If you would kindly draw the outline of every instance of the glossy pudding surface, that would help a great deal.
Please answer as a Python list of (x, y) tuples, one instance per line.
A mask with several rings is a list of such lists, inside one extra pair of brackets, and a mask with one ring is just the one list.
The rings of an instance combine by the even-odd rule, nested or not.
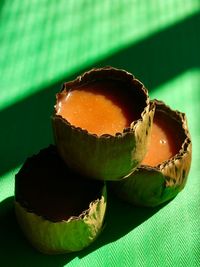
[(131, 122), (139, 118), (140, 108), (138, 104), (138, 97), (129, 91), (123, 83), (118, 81), (107, 81), (92, 82), (73, 89), (68, 91), (65, 96), (60, 99), (56, 107), (57, 111), (57, 115), (60, 115), (68, 121), (71, 125), (82, 128), (90, 133), (100, 136), (106, 134), (114, 135), (119, 132), (123, 132), (124, 128), (130, 127)]
[(147, 153), (143, 161), (142, 160), (142, 164), (151, 166), (155, 166), (169, 159), (177, 154), (181, 148), (182, 142), (183, 142), (183, 138), (180, 134), (180, 126), (177, 121), (173, 119), (166, 113), (160, 110), (156, 110), (154, 117), (150, 142)]

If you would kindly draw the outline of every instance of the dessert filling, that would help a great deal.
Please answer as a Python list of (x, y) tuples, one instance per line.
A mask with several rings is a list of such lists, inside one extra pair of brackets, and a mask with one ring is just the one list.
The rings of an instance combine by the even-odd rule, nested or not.
[(147, 153), (143, 161), (142, 162), (143, 165), (155, 166), (169, 159), (177, 154), (181, 148), (182, 143), (183, 141), (183, 137), (180, 133), (181, 133), (181, 128), (179, 123), (174, 119), (169, 116), (164, 112), (160, 110), (156, 110), (153, 123), (151, 137)]
[(106, 81), (99, 81), (88, 83), (77, 88), (68, 91), (65, 96), (61, 98), (56, 107), (57, 115), (60, 115), (68, 121), (72, 125), (88, 131), (88, 132), (99, 136), (106, 134), (114, 135), (119, 132), (123, 132), (124, 128), (130, 127), (131, 122), (138, 119), (144, 107), (145, 106), (140, 104), (141, 101), (139, 95), (128, 89), (126, 84), (118, 81), (110, 80)]

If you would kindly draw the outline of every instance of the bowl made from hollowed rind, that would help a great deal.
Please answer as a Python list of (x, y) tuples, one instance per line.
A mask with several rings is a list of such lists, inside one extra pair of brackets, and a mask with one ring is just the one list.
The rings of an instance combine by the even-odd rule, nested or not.
[(51, 254), (56, 254), (72, 252), (81, 250), (91, 244), (98, 236), (102, 231), (107, 201), (106, 186), (103, 181), (97, 181), (79, 177), (76, 173), (71, 172), (60, 158), (54, 146), (51, 146), (40, 151), (40, 153), (28, 159), (16, 175), (15, 182), (15, 208), (17, 219), (22, 230), (32, 245), (38, 250), (44, 253)]
[[(60, 93), (57, 94), (57, 100), (52, 118), (52, 122), (54, 134), (55, 143), (58, 149), (60, 155), (68, 166), (70, 168), (82, 174), (95, 179), (106, 180), (118, 180), (134, 171), (139, 164), (140, 164), (146, 153), (148, 141), (150, 134), (154, 112), (154, 103), (150, 103), (147, 90), (142, 83), (131, 74), (126, 71), (110, 67), (104, 67), (106, 68), (93, 69), (80, 76), (73, 81), (65, 83)], [(99, 136), (90, 133), (86, 130), (72, 125), (65, 119), (61, 116), (57, 114), (57, 105), (60, 99), (67, 94), (69, 90), (76, 89), (83, 85), (93, 82), (107, 81), (107, 80), (119, 83), (120, 85), (126, 93), (130, 93), (130, 97), (138, 112), (137, 118), (130, 125), (130, 127), (126, 128), (120, 133), (116, 133), (115, 136), (108, 134), (106, 134)]]
[(181, 143), (180, 150), (172, 157), (155, 166), (141, 165), (137, 168), (135, 172), (128, 177), (118, 182), (112, 182), (111, 185), (112, 188), (119, 197), (128, 202), (136, 205), (145, 206), (151, 206), (149, 207), (157, 206), (171, 199), (177, 195), (184, 187), (186, 183), (191, 164), (192, 150), (192, 146), (190, 134), (188, 129), (187, 120), (185, 114), (178, 111), (173, 110), (168, 106), (165, 105), (162, 101), (154, 100), (156, 108), (155, 113), (155, 118), (157, 112), (161, 111), (166, 113), (170, 117), (173, 122), (173, 126), (177, 124), (177, 130), (179, 134), (175, 138), (180, 138), (182, 142)]

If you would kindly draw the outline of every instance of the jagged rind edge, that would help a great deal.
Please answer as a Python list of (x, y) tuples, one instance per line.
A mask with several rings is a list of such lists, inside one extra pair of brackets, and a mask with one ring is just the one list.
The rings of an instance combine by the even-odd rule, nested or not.
[(85, 73), (73, 81), (64, 84), (63, 88), (59, 94), (57, 94), (57, 101), (64, 90), (79, 86), (93, 79), (95, 80), (105, 78), (105, 73), (109, 71), (109, 78), (112, 79), (129, 81), (142, 90), (146, 98), (146, 105), (139, 120), (133, 122), (129, 128), (124, 129), (123, 133), (118, 133), (114, 136), (110, 135), (103, 135), (99, 137), (95, 134), (91, 134), (86, 131), (72, 125), (66, 120), (57, 114), (55, 109), (52, 119), (52, 123), (55, 143), (60, 154), (69, 168), (71, 168), (82, 174), (96, 179), (105, 180), (118, 180), (134, 171), (135, 169), (145, 156), (154, 114), (154, 104), (150, 103), (147, 90), (141, 82), (135, 79), (133, 75), (123, 70), (119, 70), (111, 67), (104, 67), (106, 68), (94, 69)]
[(43, 253), (48, 254), (59, 254), (72, 252), (79, 251), (90, 245), (98, 236), (101, 232), (104, 220), (106, 210), (107, 202), (107, 196), (106, 183), (102, 190), (102, 197), (90, 203), (89, 209), (83, 212), (80, 216), (76, 217), (72, 217), (65, 221), (56, 222), (52, 222), (32, 212), (27, 211), (24, 207), (21, 206), (19, 202), (15, 201), (15, 209), (17, 220), (25, 235), (33, 246), (38, 250)]
[(151, 167), (146, 165), (142, 165), (131, 175), (125, 179), (119, 182), (113, 183), (112, 182), (111, 186), (118, 196), (128, 202), (137, 205), (141, 206), (154, 207), (159, 205), (175, 197), (184, 187), (186, 183), (190, 168), (191, 164), (192, 154), (192, 144), (190, 134), (188, 128), (186, 116), (185, 114), (178, 111), (172, 110), (169, 106), (165, 105), (163, 101), (153, 100), (156, 106), (167, 112), (182, 125), (185, 136), (185, 139), (179, 152), (173, 157), (159, 165), (155, 167)]

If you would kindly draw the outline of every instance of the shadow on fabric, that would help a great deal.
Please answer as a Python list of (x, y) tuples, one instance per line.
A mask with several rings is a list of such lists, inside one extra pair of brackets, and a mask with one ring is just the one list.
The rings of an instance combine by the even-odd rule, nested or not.
[[(200, 45), (200, 35), (193, 29), (200, 24), (200, 13), (185, 20), (151, 36), (151, 37), (129, 47), (87, 68), (109, 65), (127, 70), (134, 74), (137, 78), (141, 79), (149, 90), (153, 90), (156, 87), (164, 83), (183, 72), (192, 68), (200, 67), (200, 62), (197, 55)], [(59, 91), (64, 80), (70, 80), (85, 70), (81, 70), (70, 77), (65, 77), (50, 87), (44, 88), (38, 93), (27, 98), (7, 108), (0, 112), (1, 131), (0, 146), (0, 176), (4, 173), (20, 165), (26, 158), (34, 153), (38, 153), (39, 150), (53, 142), (53, 140), (50, 117), (53, 111), (53, 107), (55, 103), (55, 93)]]
[(74, 254), (58, 255), (44, 255), (41, 253), (36, 251), (28, 242), (23, 235), (19, 227), (15, 216), (13, 203), (14, 199), (13, 197), (9, 197), (0, 203), (0, 237), (1, 254), (0, 252), (1, 258), (1, 266), (7, 267), (11, 267), (16, 266), (24, 267), (31, 266), (29, 267), (42, 266), (55, 267), (64, 266), (68, 262), (74, 258)]
[[(89, 67), (93, 67), (110, 65), (128, 70), (144, 82), (148, 89), (151, 90), (187, 70), (193, 68), (200, 68), (200, 62), (197, 57), (200, 44), (200, 36), (195, 32), (194, 27), (200, 25), (200, 15), (197, 14), (174, 25), (169, 28), (155, 34), (150, 37), (124, 49), (109, 57)], [(0, 222), (1, 262), (5, 266), (15, 266), (16, 261), (20, 267), (26, 267), (28, 262), (30, 267), (35, 266), (62, 266), (68, 263), (72, 260), (77, 257), (81, 258), (102, 246), (118, 239), (134, 229), (155, 214), (162, 207), (155, 209), (148, 209), (133, 207), (118, 200), (111, 194), (109, 194), (109, 204), (108, 208), (105, 228), (100, 237), (89, 247), (83, 251), (77, 253), (55, 256), (47, 256), (37, 252), (31, 247), (23, 236), (17, 224), (14, 213), (12, 197), (6, 199), (0, 203)], [(50, 87), (43, 89), (38, 93), (23, 100), (0, 112), (1, 129), (0, 148), (0, 175), (20, 165), (29, 156), (53, 142), (53, 139), (50, 119), (55, 101), (55, 93), (59, 91), (64, 78)], [(68, 80), (73, 78), (78, 74), (76, 73), (71, 77), (64, 77)], [(80, 69), (79, 73), (85, 71)]]
[(10, 267), (15, 266), (16, 261), (20, 267), (27, 267), (27, 263), (29, 267), (42, 266), (55, 267), (63, 266), (68, 263), (76, 257), (82, 258), (101, 247), (122, 237), (129, 232), (135, 230), (133, 229), (151, 217), (163, 207), (163, 205), (157, 208), (148, 208), (134, 207), (119, 200), (116, 196), (109, 192), (107, 213), (106, 214), (104, 229), (96, 241), (83, 251), (60, 255), (46, 255), (39, 252), (31, 246), (24, 236), (16, 220), (13, 203), (15, 197), (9, 197), (0, 203), (0, 232), (1, 240), (0, 238), (1, 254), (1, 263), (3, 266)]

